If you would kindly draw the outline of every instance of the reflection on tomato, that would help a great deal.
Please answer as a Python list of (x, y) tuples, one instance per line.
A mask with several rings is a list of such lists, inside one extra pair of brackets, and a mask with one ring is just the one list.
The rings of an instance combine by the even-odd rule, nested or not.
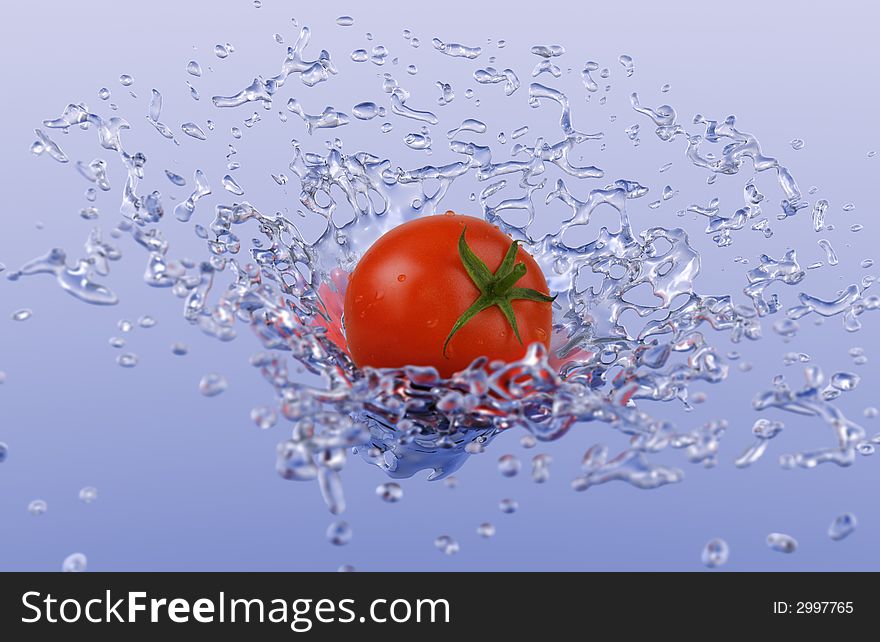
[(537, 342), (549, 347), (551, 335), (552, 303), (545, 278), (534, 259), (499, 229), (483, 220), (448, 212), (444, 215), (428, 216), (403, 224), (384, 235), (366, 252), (350, 276), (344, 300), (345, 335), (350, 353), (356, 365), (377, 367), (432, 366), (445, 378), (464, 368), (480, 356), (511, 362), (523, 357), (529, 344)]

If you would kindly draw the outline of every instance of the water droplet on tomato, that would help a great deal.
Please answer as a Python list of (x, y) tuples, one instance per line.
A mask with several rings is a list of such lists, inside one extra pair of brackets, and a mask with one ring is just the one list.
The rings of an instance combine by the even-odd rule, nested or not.
[(445, 212), (445, 216), (455, 216), (455, 212), (451, 210), (449, 210)]
[(361, 303), (363, 300), (363, 295), (357, 295), (355, 298), (355, 303)]
[(405, 274), (402, 274), (398, 275), (397, 279), (399, 282), (403, 282), (406, 281), (407, 276)]
[(435, 318), (434, 319), (430, 319), (426, 322), (426, 326), (429, 328), (433, 328), (437, 326), (439, 322), (439, 320)]
[(540, 341), (545, 341), (547, 337), (546, 331), (544, 329), (540, 328), (536, 328), (535, 333), (537, 337)]

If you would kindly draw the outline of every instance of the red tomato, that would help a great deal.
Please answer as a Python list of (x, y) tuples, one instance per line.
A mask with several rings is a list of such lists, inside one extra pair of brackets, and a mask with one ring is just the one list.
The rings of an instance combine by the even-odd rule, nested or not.
[(360, 367), (434, 366), (443, 377), (449, 377), (481, 356), (511, 362), (523, 357), (529, 344), (539, 342), (550, 348), (552, 312), (546, 279), (532, 257), (498, 229), (483, 220), (448, 212), (444, 215), (427, 216), (405, 223), (385, 234), (365, 253), (350, 276), (344, 303), (345, 334), (352, 359)]

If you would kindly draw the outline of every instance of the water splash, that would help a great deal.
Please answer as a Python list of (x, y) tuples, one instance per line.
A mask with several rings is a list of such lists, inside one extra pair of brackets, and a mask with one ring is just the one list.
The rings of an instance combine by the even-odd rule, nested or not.
[[(256, 335), (264, 350), (250, 361), (275, 392), (277, 407), (256, 407), (250, 417), (259, 428), (270, 428), (283, 418), (292, 434), (278, 445), (276, 467), (283, 479), (316, 481), (331, 514), (343, 513), (345, 502), (340, 473), (351, 453), (398, 479), (427, 469), (431, 479), (447, 479), (471, 457), (488, 451), (494, 438), (503, 431), (523, 429), (523, 447), (563, 437), (578, 422), (594, 422), (627, 436), (627, 445), (615, 453), (598, 443), (584, 455), (581, 474), (570, 483), (579, 492), (615, 480), (646, 490), (682, 481), (683, 469), (654, 459), (664, 450), (679, 451), (687, 463), (712, 467), (721, 455), (721, 438), (731, 427), (721, 419), (687, 430), (650, 416), (651, 402), (677, 402), (686, 411), (700, 399), (693, 384), (724, 384), (730, 367), (713, 340), (721, 333), (734, 342), (759, 340), (765, 318), (789, 338), (799, 318), (840, 316), (847, 331), (858, 331), (862, 313), (880, 307), (880, 298), (866, 294), (870, 282), (851, 285), (827, 300), (800, 290), (789, 305), (777, 290), (806, 280), (794, 248), (778, 259), (764, 253), (744, 275), (742, 295), (704, 293), (698, 285), (704, 261), (683, 228), (656, 224), (640, 230), (631, 221), (629, 209), (647, 204), (649, 188), (630, 178), (606, 178), (604, 169), (581, 161), (605, 135), (576, 129), (571, 98), (553, 85), (563, 74), (557, 63), (566, 50), (560, 45), (535, 45), (530, 51), (540, 59), (532, 73), (548, 83), (531, 82), (524, 96), (515, 70), (486, 67), (472, 72), (476, 83), (502, 85), (509, 105), (551, 111), (553, 127), (520, 126), (510, 140), (533, 134), (532, 144), (515, 143), (503, 160), (490, 144), (472, 140), (490, 129), (486, 122), (471, 118), (448, 130), (442, 151), (426, 129), (404, 135), (407, 146), (450, 156), (440, 164), (405, 167), (368, 151), (348, 151), (339, 139), (311, 147), (294, 139), (286, 173), (270, 168), (275, 183), (298, 195), (298, 206), (325, 223), (318, 238), (307, 240), (291, 216), (263, 208), (259, 190), (246, 190), (226, 173), (211, 216), (196, 204), (213, 193), (203, 170), (193, 166), (192, 192), (167, 217), (160, 192), (141, 193), (147, 155), (124, 149), (122, 134), (133, 127), (121, 117), (102, 118), (82, 104), (69, 104), (60, 117), (42, 122), (46, 129), (92, 128), (103, 151), (114, 151), (126, 174), (114, 237), (127, 236), (146, 253), (145, 283), (169, 290), (183, 300), (183, 318), (207, 335), (228, 342), (243, 325)], [(447, 380), (431, 368), (357, 369), (348, 355), (341, 313), (347, 277), (364, 251), (384, 233), (405, 221), (445, 211), (445, 198), (455, 182), (476, 181), (473, 198), (483, 217), (520, 242), (541, 266), (556, 297), (551, 348), (534, 344), (516, 364), (479, 361)], [(706, 219), (705, 232), (719, 248), (729, 246), (743, 229), (769, 237), (770, 200), (776, 197), (782, 223), (808, 206), (787, 166), (765, 153), (756, 137), (739, 129), (733, 116), (717, 121), (698, 115), (687, 124), (669, 104), (648, 108), (632, 93), (630, 103), (662, 142), (677, 143), (688, 162), (714, 179), (767, 171), (775, 175), (777, 196), (761, 193), (751, 175), (737, 189), (743, 200), (725, 208), (717, 198), (685, 209)], [(842, 415), (833, 398), (859, 383), (848, 373), (837, 373), (826, 386), (816, 366), (807, 366), (805, 388), (796, 392), (780, 381), (753, 401), (757, 411), (781, 410), (820, 418), (831, 428), (836, 442), (829, 448), (783, 456), (783, 461), (809, 469), (825, 461), (850, 466), (867, 443), (863, 429)], [(339, 74), (325, 49), (312, 59), (305, 54), (312, 33), (304, 26), (274, 76), (251, 75), (230, 94), (213, 96), (210, 107), (226, 110), (253, 104), (271, 110), (292, 75), (308, 89)], [(60, 248), (27, 263), (8, 278), (49, 272), (68, 293), (92, 304), (114, 304), (118, 297), (98, 281), (122, 254), (95, 229), (87, 240), (85, 257), (70, 268)], [(410, 93), (388, 72), (379, 78), (389, 106), (353, 99), (353, 119), (329, 105), (319, 114), (308, 114), (299, 99), (287, 96), (286, 111), (301, 118), (308, 134), (389, 116), (434, 126), (442, 121), (435, 113), (413, 107)], [(207, 245), (202, 261), (174, 259), (163, 228), (188, 224)], [(755, 442), (734, 462), (741, 468), (757, 463), (783, 424), (763, 417), (751, 427)], [(76, 165), (76, 170), (102, 191), (111, 191), (105, 160)], [(588, 98), (612, 72), (588, 60), (580, 76)], [(453, 58), (478, 59), (483, 49), (433, 39), (434, 49)], [(40, 129), (31, 151), (64, 162), (70, 158)], [(165, 137), (170, 130), (161, 123), (162, 93), (152, 90), (146, 120)], [(352, 52), (352, 61), (385, 65), (389, 50), (380, 45)], [(550, 458), (540, 453), (531, 459), (531, 478), (539, 484), (550, 478)], [(219, 395), (228, 385), (221, 375), (206, 375), (198, 385), (203, 395)], [(717, 566), (728, 556), (721, 540), (712, 540), (702, 560)], [(209, 135), (183, 113), (176, 115), (186, 135), (204, 141)], [(542, 225), (549, 205), (560, 205), (566, 215), (549, 233)], [(824, 230), (827, 201), (812, 205), (812, 229)], [(400, 485), (389, 481), (376, 490), (385, 502), (400, 500)], [(498, 462), (503, 476), (520, 472), (522, 463), (508, 454)], [(257, 111), (244, 120), (245, 128), (268, 127), (269, 120), (287, 121), (282, 109), (278, 119), (262, 119)], [(436, 81), (442, 107), (456, 98), (450, 83)], [(654, 203), (685, 197), (668, 184)], [(231, 144), (222, 174), (240, 167)], [(838, 264), (828, 239), (820, 240), (828, 265)], [(507, 498), (498, 505), (502, 513), (515, 513), (518, 502)], [(634, 72), (631, 56), (617, 58), (629, 78)], [(188, 181), (166, 169), (165, 176), (177, 188)], [(459, 548), (449, 536), (438, 547), (448, 553)], [(120, 354), (119, 365), (137, 365), (136, 355)], [(186, 74), (199, 78), (202, 67), (190, 60)], [(236, 125), (229, 130), (237, 145), (247, 139)], [(336, 522), (331, 539), (345, 539), (345, 528)], [(628, 134), (635, 143), (644, 131), (632, 125)], [(295, 367), (316, 377), (304, 384)], [(495, 533), (489, 523), (479, 526), (484, 537)], [(185, 344), (174, 344), (173, 354), (187, 354)], [(770, 546), (786, 549), (781, 535)], [(593, 223), (586, 239), (577, 235)], [(393, 131), (390, 120), (379, 131)]]

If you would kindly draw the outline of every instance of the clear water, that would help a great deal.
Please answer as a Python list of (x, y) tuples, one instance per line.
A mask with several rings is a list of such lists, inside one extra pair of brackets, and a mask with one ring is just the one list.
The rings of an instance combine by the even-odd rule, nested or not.
[[(75, 168), (96, 191), (114, 193), (120, 201), (117, 216), (102, 205), (100, 221), (113, 229), (93, 228), (78, 259), (57, 247), (8, 273), (9, 280), (49, 273), (66, 292), (91, 305), (115, 305), (119, 299), (103, 282), (126, 244), (145, 253), (144, 283), (183, 298), (183, 318), (207, 335), (228, 342), (245, 329), (256, 334), (264, 349), (251, 362), (275, 393), (276, 407), (256, 407), (250, 417), (262, 429), (286, 420), (291, 436), (278, 445), (277, 470), (283, 478), (317, 483), (332, 514), (345, 512), (341, 472), (351, 454), (399, 479), (427, 469), (430, 479), (448, 478), (472, 456), (491, 451), (492, 439), (505, 430), (526, 430), (524, 445), (562, 438), (576, 423), (589, 422), (625, 436), (628, 444), (616, 453), (600, 442), (588, 450), (572, 486), (577, 492), (616, 480), (645, 490), (684, 480), (682, 467), (658, 462), (660, 453), (678, 451), (681, 462), (714, 466), (727, 424), (717, 420), (692, 429), (652, 417), (652, 405), (669, 402), (686, 410), (701, 399), (691, 387), (707, 384), (724, 387), (733, 359), (719, 345), (756, 340), (770, 327), (781, 336), (795, 336), (803, 319), (837, 317), (847, 333), (859, 331), (861, 315), (880, 306), (868, 278), (847, 284), (836, 294), (806, 292), (797, 247), (776, 258), (766, 255), (741, 261), (746, 305), (736, 303), (732, 294), (703, 291), (700, 274), (715, 257), (697, 252), (686, 231), (669, 215), (657, 214), (654, 227), (634, 228), (628, 211), (688, 198), (668, 184), (656, 201), (635, 177), (610, 176), (592, 161), (609, 133), (580, 131), (573, 99), (553, 86), (566, 50), (560, 45), (534, 45), (535, 67), (517, 72), (484, 64), (484, 49), (435, 39), (431, 45), (454, 64), (475, 61), (474, 82), (512, 102), (551, 113), (553, 126), (521, 126), (493, 147), (486, 118), (451, 122), (438, 111), (455, 100), (454, 87), (438, 79), (439, 95), (412, 95), (391, 72), (379, 75), (386, 106), (351, 96), (353, 108), (329, 106), (313, 115), (296, 98), (280, 99), (285, 83), (295, 83), (298, 96), (339, 75), (328, 51), (311, 52), (309, 28), (302, 29), (274, 75), (258, 75), (236, 92), (210, 98), (215, 110), (241, 109), (244, 128), (283, 126), (289, 114), (305, 123), (308, 141), (294, 140), (288, 169), (266, 168), (275, 181), (298, 194), (300, 206), (327, 223), (318, 238), (306, 238), (294, 217), (261, 208), (259, 192), (233, 177), (246, 137), (238, 126), (229, 131), (228, 175), (211, 177), (179, 155), (186, 176), (148, 165), (149, 153), (126, 147), (124, 132), (145, 122), (175, 144), (180, 131), (199, 142), (226, 134), (176, 113), (179, 130), (163, 123), (163, 94), (152, 89), (145, 114), (125, 118), (73, 103), (38, 125), (31, 151)], [(448, 380), (429, 368), (357, 369), (346, 352), (342, 306), (346, 277), (366, 249), (385, 232), (413, 218), (443, 213), (451, 185), (467, 179), (479, 185), (471, 207), (521, 243), (540, 264), (556, 297), (552, 349), (535, 344), (517, 364), (479, 362)], [(651, 133), (669, 148), (669, 156), (718, 181), (734, 181), (743, 188), (740, 204), (682, 205), (706, 221), (705, 233), (721, 251), (743, 234), (773, 235), (771, 220), (793, 217), (820, 233), (834, 217), (826, 201), (808, 202), (789, 168), (765, 153), (756, 137), (744, 131), (734, 117), (681, 119), (672, 105), (648, 106), (632, 93), (632, 117), (614, 135), (627, 135), (634, 146)], [(755, 443), (734, 462), (745, 469), (775, 447), (782, 467), (848, 466), (873, 449), (861, 425), (844, 416), (834, 401), (860, 384), (855, 374), (840, 371), (828, 378), (810, 363), (799, 386), (780, 378), (755, 396), (753, 407), (818, 417), (828, 425), (829, 439), (808, 452), (785, 452), (783, 424), (760, 417), (753, 429)], [(342, 139), (316, 143), (318, 129), (342, 133), (352, 119), (362, 121), (395, 116), (377, 135), (399, 134), (409, 147), (444, 161), (405, 168), (366, 149), (348, 149)], [(124, 168), (125, 183), (111, 186), (105, 160), (72, 161), (57, 141), (65, 134), (97, 137), (97, 150)], [(615, 71), (629, 78), (638, 72), (636, 62), (624, 53), (614, 71), (586, 61), (580, 74), (586, 97), (612, 91)], [(206, 244), (200, 261), (178, 258), (162, 230), (188, 224)], [(350, 53), (353, 61), (385, 66), (389, 52), (380, 45)], [(159, 192), (142, 188), (164, 173), (163, 184), (187, 188), (176, 206)], [(526, 464), (535, 483), (548, 480), (553, 462), (539, 454)], [(208, 374), (198, 385), (203, 396), (220, 395), (228, 385), (222, 375)], [(714, 539), (703, 558), (708, 566), (724, 564), (728, 548)], [(542, 224), (550, 204), (567, 210), (563, 223), (548, 231)], [(401, 487), (391, 481), (376, 490), (386, 502), (400, 501)], [(327, 533), (333, 543), (345, 544), (352, 531), (339, 521)], [(792, 552), (797, 544), (776, 532), (767, 541), (777, 551)], [(501, 476), (520, 474), (523, 461), (499, 459)], [(830, 267), (839, 264), (834, 248), (824, 237), (817, 241)], [(755, 177), (765, 172), (776, 179), (769, 194), (759, 192)], [(603, 225), (591, 238), (573, 240), (594, 218)], [(180, 71), (193, 79), (203, 75), (199, 63), (190, 60)], [(210, 212), (198, 202), (213, 193), (223, 200)], [(437, 548), (452, 554), (459, 544), (442, 535)], [(138, 356), (119, 354), (119, 366), (136, 367)], [(499, 503), (502, 514), (518, 510), (515, 499)], [(278, 123), (251, 109), (279, 112)], [(235, 51), (227, 42), (216, 56), (222, 59)], [(493, 535), (496, 527), (484, 524), (480, 534)], [(178, 356), (187, 353), (182, 343), (171, 348)], [(123, 75), (120, 84), (133, 87), (134, 79)]]

